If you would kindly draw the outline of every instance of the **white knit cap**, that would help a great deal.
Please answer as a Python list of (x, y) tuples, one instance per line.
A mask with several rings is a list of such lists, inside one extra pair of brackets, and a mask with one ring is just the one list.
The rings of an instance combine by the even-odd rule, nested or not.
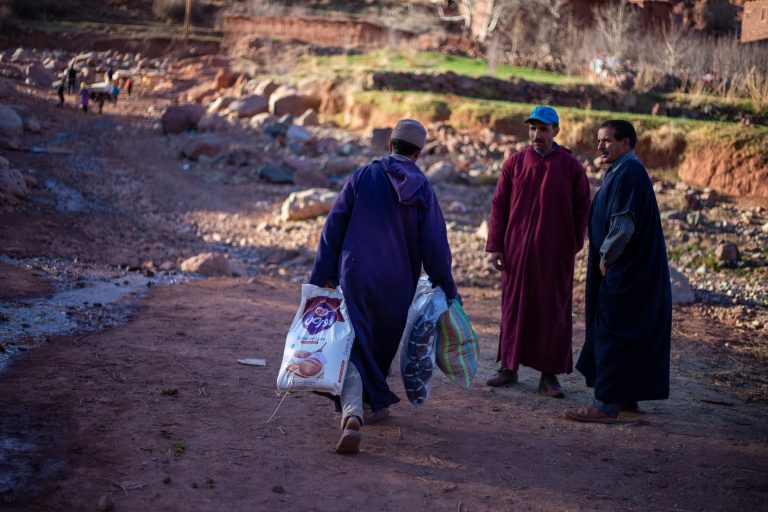
[(423, 148), (426, 142), (426, 130), (420, 122), (412, 119), (402, 119), (397, 124), (391, 134), (391, 139), (398, 139), (410, 143), (419, 148)]

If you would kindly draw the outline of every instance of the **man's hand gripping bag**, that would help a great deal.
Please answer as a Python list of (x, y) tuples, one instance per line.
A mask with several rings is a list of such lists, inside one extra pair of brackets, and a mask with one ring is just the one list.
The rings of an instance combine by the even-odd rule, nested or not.
[(400, 370), (408, 401), (417, 406), (425, 404), (428, 399), (431, 386), (431, 380), (435, 367), (435, 349), (436, 327), (439, 318), (448, 308), (445, 294), (441, 288), (433, 288), (427, 277), (421, 277), (418, 283), (414, 298), (409, 309), (407, 320), (400, 346)]
[(280, 391), (318, 391), (340, 396), (348, 364), (354, 336), (343, 295), (340, 286), (333, 290), (303, 283), (301, 303), (287, 335), (284, 353), (276, 385)]

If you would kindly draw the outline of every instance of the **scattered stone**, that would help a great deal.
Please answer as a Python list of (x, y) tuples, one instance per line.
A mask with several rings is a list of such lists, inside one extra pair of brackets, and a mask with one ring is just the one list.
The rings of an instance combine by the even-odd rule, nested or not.
[(218, 253), (205, 252), (187, 259), (181, 263), (181, 271), (195, 273), (208, 277), (225, 276), (242, 276), (246, 273), (235, 263)]
[(312, 107), (310, 98), (287, 86), (282, 86), (273, 92), (269, 99), (269, 112), (277, 116), (281, 116), (288, 114), (295, 116), (300, 116), (308, 109)]
[(715, 251), (715, 255), (719, 260), (723, 262), (727, 265), (734, 265), (741, 260), (740, 254), (738, 248), (735, 244), (731, 243), (725, 243), (718, 245)]
[(209, 104), (207, 108), (208, 112), (219, 112), (228, 109), (231, 104), (237, 99), (230, 96), (223, 96), (216, 99)]
[(451, 162), (445, 161), (441, 161), (435, 163), (428, 168), (427, 172), (425, 172), (426, 177), (433, 183), (439, 183), (452, 181), (456, 179), (459, 174), (455, 166)]
[(248, 124), (251, 129), (255, 130), (260, 131), (269, 125), (276, 123), (278, 119), (277, 117), (269, 113), (261, 113), (255, 115), (250, 119)]
[(36, 117), (30, 115), (23, 118), (23, 124), (25, 129), (30, 132), (38, 134), (42, 132), (42, 128), (40, 122)]
[(228, 112), (236, 114), (240, 118), (247, 117), (251, 117), (257, 114), (268, 112), (268, 102), (263, 96), (253, 95), (235, 101), (230, 104), (228, 108)]
[(198, 104), (187, 104), (183, 105), (173, 105), (168, 107), (161, 118), (161, 126), (164, 134), (172, 134), (181, 133), (197, 129), (198, 124), (204, 113), (204, 109), (202, 105)]
[(51, 87), (53, 82), (56, 78), (55, 74), (49, 69), (47, 69), (42, 65), (38, 63), (34, 63), (27, 66), (25, 83), (28, 85), (47, 88)]
[(669, 269), (670, 275), (670, 279), (672, 300), (672, 304), (689, 304), (695, 302), (696, 298), (687, 278), (680, 272), (671, 266)]
[(460, 201), (453, 201), (447, 206), (447, 211), (451, 213), (457, 213), (461, 214), (469, 212), (469, 207), (464, 203)]
[(258, 84), (254, 90), (255, 94), (262, 96), (269, 100), (273, 92), (275, 92), (281, 85), (271, 80), (267, 80)]
[(23, 120), (15, 110), (8, 106), (0, 105), (0, 136), (8, 137), (9, 138), (21, 136), (23, 132)]
[(223, 130), (229, 126), (229, 125), (226, 119), (217, 113), (213, 112), (206, 112), (200, 119), (198, 123), (197, 130), (201, 132), (210, 132)]
[(283, 202), (281, 212), (282, 219), (286, 221), (295, 220), (303, 220), (327, 214), (330, 210), (334, 203), (338, 194), (333, 191), (325, 189), (314, 188), (298, 192), (291, 193), (287, 199)]
[(285, 167), (273, 164), (262, 164), (258, 170), (258, 176), (267, 181), (274, 184), (289, 184), (293, 183), (293, 171)]
[(27, 184), (23, 175), (18, 170), (9, 168), (4, 169), (0, 168), (0, 204), (16, 204), (21, 200), (26, 199), (28, 192)]
[(357, 162), (351, 158), (347, 157), (333, 157), (327, 161), (323, 169), (323, 173), (327, 176), (344, 176), (349, 174), (358, 168)]
[(308, 109), (307, 111), (298, 118), (297, 117), (296, 124), (299, 126), (316, 126), (319, 124), (319, 120), (317, 112), (313, 109)]
[(387, 150), (391, 136), (392, 132), (392, 128), (373, 128), (371, 134), (371, 146), (376, 149), (381, 150)]
[(715, 190), (707, 188), (703, 192), (699, 198), (703, 206), (708, 208), (712, 208), (716, 206), (719, 200), (719, 196)]
[(196, 161), (200, 156), (204, 155), (211, 158), (220, 154), (223, 150), (223, 143), (217, 136), (210, 134), (195, 136), (186, 141), (181, 151), (182, 156), (190, 160)]
[(287, 128), (285, 135), (287, 141), (300, 144), (304, 143), (312, 139), (313, 137), (312, 133), (300, 126), (292, 125)]

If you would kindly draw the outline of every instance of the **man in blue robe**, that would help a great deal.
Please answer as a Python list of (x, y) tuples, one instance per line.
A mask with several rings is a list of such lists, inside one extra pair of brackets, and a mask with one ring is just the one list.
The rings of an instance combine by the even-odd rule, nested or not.
[(386, 378), (399, 345), (422, 266), (435, 286), (441, 286), (450, 302), (457, 294), (451, 271), (451, 256), (444, 219), (432, 186), (415, 163), (426, 141), (426, 130), (418, 121), (405, 119), (398, 122), (392, 133), (389, 148), (392, 154), (356, 170), (345, 184), (326, 220), (309, 283), (319, 286), (341, 286), (355, 334), (347, 375), (340, 398), (343, 432), (336, 447), (337, 453), (355, 453), (359, 450), (360, 428), (364, 422), (376, 421), (389, 415), (389, 406), (400, 400), (387, 386)]
[(652, 185), (646, 170), (634, 152), (637, 137), (634, 127), (627, 121), (614, 120), (603, 123), (598, 132), (598, 150), (602, 164), (611, 164), (602, 185), (592, 202), (589, 223), (589, 255), (587, 272), (585, 318), (586, 325), (585, 340), (576, 368), (585, 376), (587, 385), (595, 389), (595, 399), (591, 405), (565, 411), (566, 418), (577, 421), (599, 423), (614, 423), (621, 411), (639, 411), (637, 401), (666, 399), (669, 395), (669, 378), (671, 323), (671, 292), (667, 255), (658, 207)]

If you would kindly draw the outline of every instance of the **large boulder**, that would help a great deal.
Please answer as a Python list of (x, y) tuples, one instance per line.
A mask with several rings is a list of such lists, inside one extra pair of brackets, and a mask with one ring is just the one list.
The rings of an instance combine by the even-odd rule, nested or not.
[(274, 184), (289, 184), (293, 183), (294, 171), (288, 167), (269, 163), (265, 163), (259, 167), (257, 173), (260, 178)]
[(253, 95), (232, 102), (229, 106), (228, 111), (235, 114), (240, 118), (247, 117), (251, 117), (257, 114), (268, 112), (269, 108), (268, 102), (263, 96)]
[(350, 174), (359, 167), (357, 163), (354, 159), (347, 157), (331, 157), (326, 163), (323, 169), (323, 173), (327, 176), (344, 176)]
[(324, 188), (330, 185), (328, 178), (321, 172), (319, 162), (313, 159), (293, 157), (284, 157), (284, 163), (291, 167), (294, 171), (292, 180), (294, 184), (307, 187), (317, 187)]
[(257, 131), (261, 131), (263, 129), (267, 126), (275, 123), (279, 120), (277, 117), (269, 113), (260, 113), (262, 114), (257, 114), (250, 118), (248, 124), (250, 128)]
[(21, 136), (23, 132), (23, 120), (13, 108), (4, 105), (0, 105), (0, 136), (11, 138)]
[(670, 275), (670, 279), (672, 300), (672, 304), (689, 304), (694, 302), (696, 298), (687, 278), (680, 272), (671, 266), (669, 269)]
[(425, 173), (426, 177), (433, 183), (449, 182), (455, 180), (459, 175), (458, 171), (455, 166), (455, 165), (447, 161), (440, 161), (431, 165)]
[(717, 246), (715, 251), (715, 255), (719, 261), (723, 262), (727, 266), (734, 265), (741, 260), (740, 253), (738, 248), (735, 244), (731, 243), (723, 243)]
[(214, 157), (222, 153), (224, 147), (222, 142), (217, 136), (210, 134), (206, 134), (193, 137), (186, 141), (183, 146), (181, 151), (182, 157), (195, 161), (201, 156)]
[(271, 97), (272, 93), (276, 91), (280, 86), (280, 85), (275, 82), (271, 80), (261, 81), (255, 88), (253, 93), (264, 97), (268, 99)]
[(292, 192), (282, 205), (281, 215), (283, 220), (303, 220), (327, 214), (331, 209), (339, 193), (326, 189), (314, 188), (298, 192)]
[(217, 98), (207, 105), (207, 110), (210, 112), (217, 112), (225, 110), (237, 99), (231, 96), (223, 96), (218, 98)]
[(282, 86), (273, 92), (269, 99), (269, 112), (277, 116), (282, 116), (288, 114), (297, 117), (302, 115), (308, 109), (313, 107), (312, 97), (304, 95), (293, 89), (286, 86)]
[(319, 123), (319, 118), (317, 112), (313, 109), (309, 109), (296, 120), (296, 124), (299, 126), (317, 126)]
[(311, 132), (300, 126), (292, 125), (287, 128), (285, 136), (287, 141), (290, 143), (302, 144), (311, 140), (312, 140), (313, 136)]
[(237, 265), (221, 254), (208, 252), (199, 254), (185, 260), (181, 264), (181, 270), (184, 272), (190, 272), (200, 274), (207, 277), (226, 276), (240, 276), (245, 275), (244, 271)]
[(198, 123), (198, 131), (203, 132), (211, 132), (225, 129), (229, 126), (227, 120), (220, 115), (214, 112), (206, 112), (201, 118)]
[(0, 164), (0, 204), (9, 204), (13, 205), (26, 198), (28, 194), (28, 188), (24, 176), (18, 171)]
[(204, 107), (199, 104), (186, 104), (182, 105), (173, 105), (168, 107), (161, 118), (161, 126), (164, 134), (175, 134), (197, 129), (200, 120), (204, 113)]
[(38, 63), (27, 65), (26, 74), (26, 83), (29, 85), (47, 88), (51, 86), (56, 77), (54, 72), (42, 65)]

